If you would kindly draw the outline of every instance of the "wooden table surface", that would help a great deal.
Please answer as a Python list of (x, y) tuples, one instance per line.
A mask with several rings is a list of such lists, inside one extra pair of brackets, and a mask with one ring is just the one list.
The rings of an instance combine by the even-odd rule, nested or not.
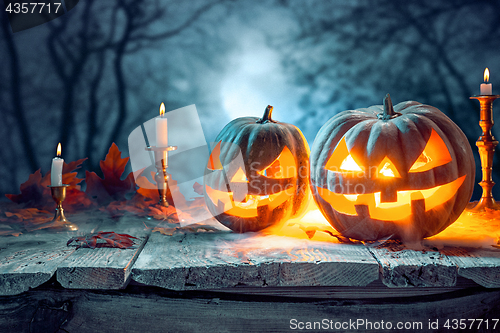
[[(457, 286), (457, 278), (462, 277), (486, 288), (500, 288), (500, 249), (492, 247), (469, 248), (461, 247), (426, 248), (419, 250), (412, 250), (398, 242), (388, 241), (377, 246), (359, 243), (318, 241), (261, 233), (236, 234), (225, 230), (187, 229), (168, 236), (146, 227), (153, 222), (144, 217), (128, 216), (117, 219), (104, 218), (99, 212), (92, 214), (74, 214), (70, 219), (81, 228), (76, 232), (35, 231), (17, 236), (0, 236), (0, 295), (16, 295), (42, 284), (55, 276), (62, 287), (70, 289), (123, 289), (132, 281), (145, 285), (175, 290), (208, 290), (241, 287), (255, 287), (267, 289), (274, 287), (363, 287), (379, 281), (388, 287), (438, 287), (447, 288)], [(100, 247), (93, 249), (66, 245), (67, 241), (75, 235), (85, 235), (98, 230), (129, 234), (138, 238), (131, 249)]]
[[(346, 241), (318, 231), (311, 241), (306, 235), (311, 229), (291, 224), (292, 229), (306, 237), (290, 237), (268, 232), (237, 234), (211, 226), (195, 226), (163, 225), (162, 233), (153, 231), (158, 222), (145, 217), (127, 216), (111, 219), (98, 212), (68, 215), (69, 219), (80, 227), (77, 232), (33, 231), (17, 236), (0, 236), (0, 332), (81, 332), (98, 331), (121, 332), (285, 332), (313, 322), (340, 325), (351, 321), (406, 323), (422, 325), (412, 331), (424, 332), (451, 331), (444, 327), (447, 319), (479, 319), (489, 324), (473, 331), (490, 332), (493, 324), (500, 320), (500, 249), (488, 245), (471, 247), (428, 244), (416, 250), (395, 241), (373, 244)], [(65, 245), (70, 238), (90, 234), (97, 231), (113, 231), (138, 237), (131, 249), (119, 249), (101, 246), (94, 249)], [(359, 326), (349, 331), (369, 331), (368, 326)], [(439, 324), (439, 330), (431, 328), (431, 324)], [(393, 332), (395, 327), (379, 331)]]

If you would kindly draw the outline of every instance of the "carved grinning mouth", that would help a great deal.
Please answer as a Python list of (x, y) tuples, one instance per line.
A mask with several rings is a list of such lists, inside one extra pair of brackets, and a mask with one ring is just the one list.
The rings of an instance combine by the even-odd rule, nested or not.
[(247, 194), (241, 201), (233, 200), (233, 192), (222, 191), (214, 189), (207, 185), (205, 185), (207, 195), (217, 209), (218, 213), (225, 213), (231, 215), (242, 217), (253, 217), (258, 216), (258, 207), (263, 206), (268, 206), (268, 208), (272, 210), (280, 205), (290, 198), (290, 194), (291, 188), (288, 188), (280, 192), (268, 195), (251, 195)]
[(449, 183), (431, 188), (419, 190), (405, 190), (397, 192), (397, 201), (393, 202), (381, 202), (381, 192), (368, 193), (364, 194), (346, 194), (336, 193), (324, 188), (317, 187), (318, 192), (321, 197), (331, 205), (334, 210), (342, 214), (355, 216), (357, 215), (356, 206), (366, 205), (368, 208), (370, 218), (378, 220), (392, 221), (404, 219), (408, 217), (412, 214), (412, 201), (424, 199), (426, 212), (443, 204), (452, 198), (465, 180), (465, 175)]

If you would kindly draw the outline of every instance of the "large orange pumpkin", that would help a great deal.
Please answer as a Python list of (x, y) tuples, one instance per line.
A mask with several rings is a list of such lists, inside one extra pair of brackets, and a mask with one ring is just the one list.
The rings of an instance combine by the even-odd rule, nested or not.
[(224, 225), (236, 232), (257, 231), (286, 220), (301, 213), (306, 206), (309, 195), (309, 147), (300, 130), (291, 124), (274, 121), (271, 117), (273, 108), (268, 105), (262, 118), (246, 117), (236, 119), (226, 125), (216, 138), (216, 144), (211, 153), (204, 176), (204, 191), (207, 207), (214, 217)]
[(383, 104), (363, 109), (344, 111), (331, 118), (318, 132), (311, 150), (311, 187), (315, 201), (331, 225), (345, 236), (361, 240), (375, 240), (390, 237), (413, 241), (434, 235), (443, 230), (457, 219), (471, 198), (474, 183), (475, 165), (470, 144), (461, 129), (443, 113), (436, 108), (413, 101), (403, 102), (393, 107), (388, 94)]

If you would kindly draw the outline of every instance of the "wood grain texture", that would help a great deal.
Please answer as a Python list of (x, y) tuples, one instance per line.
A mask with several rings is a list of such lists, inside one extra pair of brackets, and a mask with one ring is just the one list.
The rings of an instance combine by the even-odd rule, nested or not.
[(361, 300), (364, 299), (387, 301), (393, 299), (408, 299), (413, 297), (418, 298), (448, 293), (459, 292), (467, 289), (471, 290), (476, 289), (480, 286), (471, 280), (462, 277), (458, 277), (456, 286), (450, 287), (391, 288), (384, 285), (381, 280), (375, 281), (364, 287), (334, 286), (325, 286), (283, 287), (266, 287), (266, 288), (246, 286), (240, 286), (229, 288), (212, 289), (206, 290), (227, 295), (232, 294), (257, 296), (266, 298), (271, 297), (292, 297), (298, 299), (318, 300), (331, 299)]
[(80, 289), (122, 289), (128, 284), (132, 266), (147, 241), (147, 235), (143, 233), (132, 235), (140, 239), (133, 240), (135, 244), (133, 248), (125, 249), (120, 249), (104, 247), (98, 247), (94, 249), (86, 248), (79, 248), (75, 251), (58, 266), (56, 276), (59, 283), (65, 288)]
[(449, 260), (457, 266), (459, 275), (472, 280), (482, 286), (489, 288), (500, 288), (500, 250), (491, 248), (493, 249), (445, 248), (440, 252), (447, 256)]
[(322, 286), (326, 285), (349, 286), (363, 286), (378, 279), (378, 265), (371, 254), (362, 246), (300, 240), (286, 237), (265, 235), (257, 233), (238, 234), (222, 233), (195, 233), (183, 235), (166, 236), (153, 233), (132, 270), (132, 279), (141, 283), (176, 290), (232, 287), (238, 285), (261, 286)]
[[(370, 302), (365, 300), (338, 300), (297, 302), (286, 298), (250, 300), (243, 297), (237, 298), (230, 295), (215, 295), (200, 293), (184, 297), (178, 293), (159, 293), (148, 289), (142, 293), (138, 290), (130, 291), (128, 287), (126, 291), (94, 292), (87, 290), (42, 290), (30, 291), (18, 296), (0, 297), (0, 332), (7, 332), (204, 332), (291, 332), (291, 319), (305, 323), (321, 322), (325, 319), (333, 324), (361, 320), (366, 323), (352, 329), (338, 330), (334, 327), (325, 331), (375, 331), (368, 328), (366, 322), (390, 322), (393, 326), (392, 330), (375, 330), (385, 332), (398, 332), (395, 327), (398, 322), (422, 323), (421, 329), (415, 326), (407, 332), (423, 332), (448, 331), (443, 328), (445, 320), (451, 318), (478, 318), (487, 319), (498, 318), (500, 311), (500, 291), (494, 290), (487, 292), (478, 289), (473, 292), (453, 293), (417, 298), (398, 298)], [(439, 330), (430, 330), (427, 323), (439, 321)], [(473, 332), (492, 332), (480, 329)], [(307, 331), (323, 331), (319, 329)]]
[(37, 234), (23, 234), (18, 237), (2, 237), (0, 248), (0, 295), (15, 295), (36, 287), (46, 282), (52, 277), (60, 263), (74, 251), (74, 248), (68, 248), (66, 245), (67, 240), (72, 236), (67, 233), (41, 233)]
[(384, 284), (390, 287), (449, 287), (456, 285), (457, 275), (457, 268), (446, 256), (439, 252), (435, 251), (421, 251), (408, 249), (404, 246), (395, 242), (390, 242), (379, 247), (374, 247), (368, 248), (379, 262), (382, 280)]

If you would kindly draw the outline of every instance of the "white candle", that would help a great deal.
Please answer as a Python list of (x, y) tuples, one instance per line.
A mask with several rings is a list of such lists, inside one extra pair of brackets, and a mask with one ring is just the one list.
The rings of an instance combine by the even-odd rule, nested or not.
[(156, 146), (159, 147), (167, 147), (168, 145), (168, 133), (167, 118), (164, 118), (165, 108), (165, 106), (163, 102), (160, 107), (160, 116), (155, 119), (156, 135)]
[(492, 85), (491, 83), (487, 83), (489, 80), (489, 71), (487, 67), (484, 72), (484, 83), (480, 85), (480, 94), (483, 95), (492, 95)]
[(64, 160), (60, 157), (61, 155), (61, 143), (59, 143), (57, 149), (57, 156), (52, 159), (51, 172), (51, 185), (54, 186), (62, 186), (62, 172)]

